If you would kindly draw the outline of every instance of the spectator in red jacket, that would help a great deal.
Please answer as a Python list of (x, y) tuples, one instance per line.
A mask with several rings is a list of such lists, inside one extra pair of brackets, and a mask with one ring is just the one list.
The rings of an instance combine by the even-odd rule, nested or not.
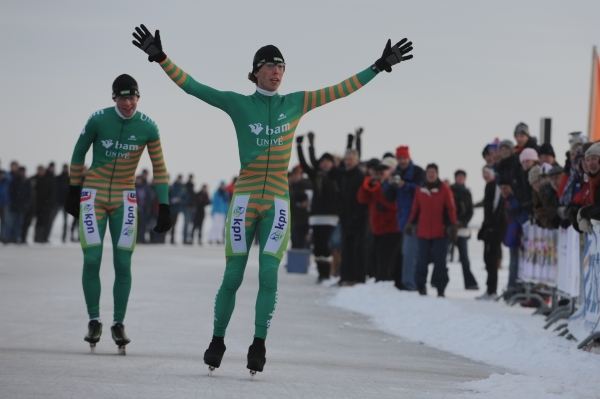
[(396, 200), (388, 201), (385, 197), (383, 191), (383, 185), (397, 166), (397, 160), (393, 157), (386, 157), (373, 168), (377, 177), (366, 176), (357, 194), (358, 203), (367, 204), (369, 208), (369, 216), (373, 238), (373, 258), (366, 261), (374, 263), (375, 277), (376, 281), (394, 280), (399, 284), (401, 280), (401, 236), (396, 219), (397, 207)]
[(426, 176), (425, 181), (416, 191), (411, 213), (405, 231), (406, 235), (413, 235), (416, 225), (418, 244), (417, 270), (415, 279), (420, 295), (426, 295), (426, 285), (429, 261), (433, 257), (434, 267), (432, 277), (432, 283), (438, 291), (438, 297), (444, 297), (445, 288), (449, 280), (446, 264), (446, 258), (448, 245), (447, 236), (456, 241), (457, 235), (457, 227), (456, 210), (452, 192), (448, 185), (442, 183), (438, 177), (438, 168), (436, 164), (429, 164), (426, 169)]

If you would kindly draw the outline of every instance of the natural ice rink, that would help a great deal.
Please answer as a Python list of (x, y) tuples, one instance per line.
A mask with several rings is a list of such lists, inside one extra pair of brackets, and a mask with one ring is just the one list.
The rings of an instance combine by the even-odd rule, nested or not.
[[(362, 285), (350, 288), (331, 288), (328, 284), (316, 285), (314, 274), (288, 274), (281, 262), (277, 308), (267, 341), (267, 361), (264, 371), (250, 381), (245, 357), (252, 338), (258, 267), (254, 246), (226, 338), (227, 349), (221, 366), (210, 378), (201, 358), (212, 336), (213, 302), (224, 271), (223, 247), (171, 246), (137, 246), (133, 259), (133, 284), (125, 324), (131, 342), (127, 347), (127, 356), (120, 356), (110, 336), (113, 273), (111, 246), (106, 245), (101, 274), (103, 286), (101, 308), (104, 330), (95, 355), (90, 354), (88, 344), (82, 340), (86, 332), (87, 317), (81, 284), (82, 252), (77, 244), (20, 247), (2, 246), (0, 254), (0, 398), (568, 398), (591, 398), (600, 393), (599, 355), (574, 350), (576, 344), (565, 341), (542, 329), (543, 317), (531, 317), (532, 309), (511, 308), (501, 303), (478, 303), (471, 298), (483, 292), (486, 274), (481, 261), (481, 244), (471, 239), (472, 267), (482, 291), (463, 291), (462, 276), (458, 263), (450, 264), (451, 278), (446, 300), (396, 291), (390, 283)], [(500, 284), (506, 284), (506, 267), (500, 271)]]

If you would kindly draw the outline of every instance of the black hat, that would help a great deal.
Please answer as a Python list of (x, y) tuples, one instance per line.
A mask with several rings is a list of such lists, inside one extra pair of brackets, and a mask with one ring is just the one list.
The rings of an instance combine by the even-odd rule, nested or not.
[(549, 143), (545, 143), (541, 145), (540, 150), (538, 153), (538, 155), (548, 155), (554, 157), (555, 157), (555, 154), (552, 145)]
[(366, 167), (369, 168), (373, 168), (377, 167), (380, 164), (380, 160), (376, 158), (372, 158), (366, 162)]
[(334, 160), (334, 159), (332, 155), (326, 152), (320, 157), (318, 163), (319, 163), (323, 160), (328, 160), (332, 162), (333, 164)]
[(261, 47), (256, 53), (253, 60), (253, 66), (252, 73), (257, 72), (261, 66), (268, 62), (285, 63), (284, 59), (280, 51), (276, 46), (272, 45), (266, 45), (268, 46)]
[(438, 172), (438, 168), (437, 164), (433, 163), (431, 163), (426, 166), (426, 170), (430, 169), (431, 168), (436, 170), (436, 172)]
[(116, 78), (112, 85), (112, 95), (113, 99), (119, 96), (134, 95), (139, 96), (139, 92), (138, 85), (135, 79), (129, 75), (123, 74)]

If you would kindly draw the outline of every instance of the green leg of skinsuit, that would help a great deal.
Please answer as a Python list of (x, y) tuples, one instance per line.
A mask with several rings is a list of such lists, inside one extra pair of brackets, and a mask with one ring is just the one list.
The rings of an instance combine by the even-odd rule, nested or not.
[[(280, 235), (274, 235), (274, 228), (277, 224), (280, 217), (277, 212), (284, 212), (274, 206), (260, 213), (257, 218), (247, 217), (251, 225), (245, 227), (245, 254), (233, 255), (229, 247), (232, 237), (229, 233), (235, 220), (232, 216), (232, 211), (235, 207), (235, 196), (233, 198), (226, 225), (228, 246), (226, 267), (222, 284), (216, 296), (214, 314), (214, 329), (213, 334), (223, 338), (235, 306), (236, 293), (242, 282), (244, 273), (248, 258), (248, 252), (252, 244), (256, 227), (259, 224), (259, 246), (260, 250), (259, 259), (259, 289), (255, 309), (255, 337), (266, 339), (268, 329), (275, 310), (277, 298), (277, 286), (278, 268), (289, 238), (289, 230), (287, 222), (287, 215), (289, 215), (289, 201), (284, 199), (285, 203), (285, 227)], [(279, 250), (269, 253), (269, 249), (273, 250), (273, 243), (276, 238), (278, 242), (277, 246)], [(265, 201), (251, 200), (255, 203), (264, 203)]]
[[(124, 206), (121, 205), (118, 209), (114, 210), (110, 215), (104, 213), (101, 219), (97, 221), (97, 225), (101, 241), (99, 245), (83, 247), (84, 261), (82, 279), (83, 288), (88, 312), (90, 318), (96, 318), (100, 317), (99, 303), (100, 299), (101, 285), (99, 276), (103, 244), (107, 223), (109, 224), (113, 246), (113, 250), (115, 277), (113, 288), (114, 306), (114, 321), (123, 323), (125, 315), (132, 282), (131, 273), (131, 258), (133, 253), (133, 249), (123, 249), (118, 247), (119, 239), (121, 236), (124, 214)], [(80, 226), (80, 235), (82, 235), (81, 230)]]

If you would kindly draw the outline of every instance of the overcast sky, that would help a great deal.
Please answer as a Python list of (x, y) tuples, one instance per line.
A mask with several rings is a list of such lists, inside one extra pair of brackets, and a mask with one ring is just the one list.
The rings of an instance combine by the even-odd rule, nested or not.
[[(172, 177), (180, 173), (195, 173), (197, 183), (208, 183), (212, 192), (220, 179), (230, 180), (240, 170), (234, 128), (227, 114), (185, 94), (131, 42), (133, 28), (142, 22), (153, 31), (160, 28), (164, 51), (193, 78), (214, 88), (251, 94), (255, 87), (246, 79), (256, 49), (270, 43), (280, 48), (288, 66), (279, 93), (318, 89), (337, 83), (371, 65), (379, 57), (388, 38), (395, 42), (406, 36), (414, 42), (414, 59), (395, 68), (391, 74), (383, 73), (355, 94), (307, 114), (298, 125), (297, 134), (315, 131), (317, 151), (343, 152), (347, 133), (364, 126), (363, 159), (378, 157), (402, 144), (409, 145), (414, 162), (423, 166), (432, 161), (439, 164), (441, 177), (450, 177), (458, 167), (469, 171), (468, 183), (477, 198), (482, 196), (483, 183), (480, 177), (482, 147), (495, 138), (511, 138), (516, 123), (527, 122), (532, 133), (538, 136), (541, 116), (553, 118), (553, 142), (557, 155), (567, 151), (567, 133), (578, 129), (587, 132), (592, 46), (600, 43), (599, 1), (317, 1), (115, 1), (87, 2), (3, 0), (0, 4), (0, 29), (2, 62), (0, 66), (1, 117), (0, 158), (4, 170), (14, 158), (27, 166), (31, 174), (37, 164), (69, 162), (78, 135), (92, 112), (112, 105), (111, 84), (115, 77), (125, 72), (137, 78), (142, 96), (138, 108), (155, 120), (160, 128), (166, 162)], [(150, 166), (149, 158), (145, 154), (139, 168)]]

